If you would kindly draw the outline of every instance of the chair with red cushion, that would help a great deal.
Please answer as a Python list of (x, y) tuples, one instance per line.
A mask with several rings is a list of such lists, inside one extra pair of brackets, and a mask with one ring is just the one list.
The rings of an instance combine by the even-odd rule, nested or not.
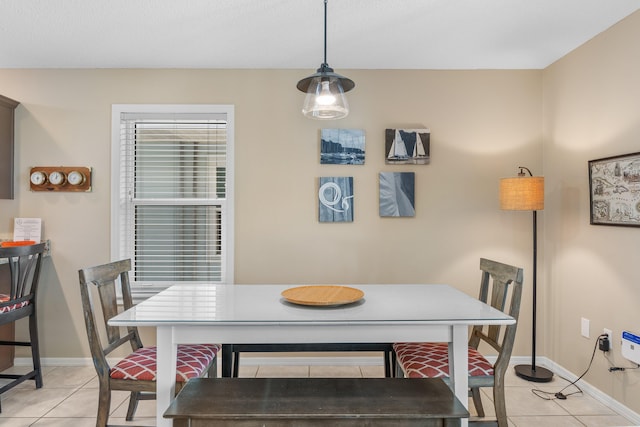
[[(504, 379), (513, 347), (517, 323), (505, 326), (497, 325), (486, 326), (478, 325), (473, 327), (469, 343), (469, 380), (470, 394), (479, 417), (485, 417), (480, 396), (479, 387), (493, 387), (493, 399), (498, 427), (507, 427), (507, 419), (504, 392)], [(479, 299), (497, 309), (507, 313), (517, 320), (520, 306), (523, 278), (523, 269), (485, 259), (480, 259), (480, 268), (482, 272)], [(393, 347), (397, 358), (398, 376), (404, 375), (409, 378), (440, 377), (448, 381), (449, 370), (448, 363), (448, 345), (444, 343), (395, 343)], [(477, 350), (482, 341), (497, 352), (496, 362), (492, 364)]]
[[(85, 322), (91, 351), (99, 382), (99, 405), (96, 426), (103, 427), (107, 425), (110, 408), (111, 390), (122, 390), (131, 392), (126, 420), (132, 420), (139, 400), (155, 399), (156, 381), (156, 347), (143, 347), (137, 328), (133, 327), (127, 328), (126, 334), (122, 335), (119, 327), (109, 326), (107, 322), (118, 313), (116, 286), (120, 285), (124, 310), (133, 306), (129, 277), (131, 266), (130, 260), (122, 260), (111, 263), (79, 270), (79, 277)], [(205, 376), (214, 377), (217, 371), (216, 356), (220, 349), (218, 344), (178, 345), (177, 358), (176, 393), (181, 389), (185, 382), (192, 378)], [(112, 367), (106, 357), (115, 350), (128, 346), (131, 353)], [(94, 305), (94, 301), (100, 301), (100, 306)]]
[(0, 387), (0, 394), (27, 380), (34, 380), (36, 388), (42, 388), (42, 377), (40, 361), (36, 313), (38, 284), (40, 276), (41, 259), (46, 247), (46, 243), (20, 246), (0, 247), (0, 259), (4, 270), (9, 272), (0, 279), (0, 325), (10, 324), (22, 318), (29, 318), (29, 341), (10, 339), (0, 341), (0, 346), (31, 346), (33, 370), (24, 374), (0, 374), (0, 379), (10, 379), (11, 381)]

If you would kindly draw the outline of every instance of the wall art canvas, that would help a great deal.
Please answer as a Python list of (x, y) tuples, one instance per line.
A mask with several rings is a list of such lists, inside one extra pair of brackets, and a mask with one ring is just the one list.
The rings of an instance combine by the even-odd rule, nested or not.
[(633, 226), (640, 227), (640, 153), (623, 155), (588, 161), (589, 166), (590, 202), (591, 206), (590, 213), (590, 223), (596, 225)]
[(382, 217), (415, 217), (415, 173), (411, 172), (380, 172), (379, 177), (379, 215)]
[(430, 129), (385, 129), (385, 151), (386, 155), (385, 164), (428, 164), (430, 160)]
[(354, 200), (353, 177), (320, 177), (318, 194), (319, 204), (319, 222), (353, 222), (354, 218)]
[(365, 135), (364, 130), (356, 129), (321, 129), (321, 164), (363, 165), (365, 161)]

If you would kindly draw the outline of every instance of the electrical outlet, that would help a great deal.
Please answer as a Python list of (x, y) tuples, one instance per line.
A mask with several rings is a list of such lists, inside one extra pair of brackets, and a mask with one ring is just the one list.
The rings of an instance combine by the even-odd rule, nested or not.
[(606, 328), (603, 329), (603, 334), (605, 334), (608, 336), (609, 346), (609, 351), (612, 351), (613, 349), (613, 335), (611, 330)]
[(590, 327), (590, 323), (589, 319), (583, 318), (581, 318), (581, 335), (586, 338), (590, 338), (590, 330), (589, 332)]

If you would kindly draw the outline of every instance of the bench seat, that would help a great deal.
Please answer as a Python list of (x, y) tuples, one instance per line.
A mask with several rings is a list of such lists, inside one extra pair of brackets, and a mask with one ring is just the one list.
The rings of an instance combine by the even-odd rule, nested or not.
[(459, 426), (461, 418), (466, 418), (470, 415), (441, 379), (359, 378), (198, 378), (188, 382), (164, 414), (164, 418), (172, 418), (175, 426), (207, 427), (211, 426), (258, 427), (304, 427), (329, 425), (333, 427), (372, 426), (420, 426), (424, 427)]

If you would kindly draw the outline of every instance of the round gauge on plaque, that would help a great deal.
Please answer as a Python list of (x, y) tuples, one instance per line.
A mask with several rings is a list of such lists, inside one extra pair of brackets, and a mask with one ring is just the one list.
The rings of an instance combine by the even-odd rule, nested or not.
[(86, 180), (85, 175), (78, 171), (72, 171), (67, 175), (67, 180), (70, 184), (75, 186), (83, 184)]
[(65, 183), (66, 177), (64, 173), (59, 171), (55, 171), (50, 173), (48, 178), (50, 183), (54, 185), (61, 185)]
[(47, 180), (47, 177), (45, 173), (40, 171), (36, 171), (31, 173), (30, 178), (30, 182), (34, 185), (40, 186), (41, 185), (45, 184)]

